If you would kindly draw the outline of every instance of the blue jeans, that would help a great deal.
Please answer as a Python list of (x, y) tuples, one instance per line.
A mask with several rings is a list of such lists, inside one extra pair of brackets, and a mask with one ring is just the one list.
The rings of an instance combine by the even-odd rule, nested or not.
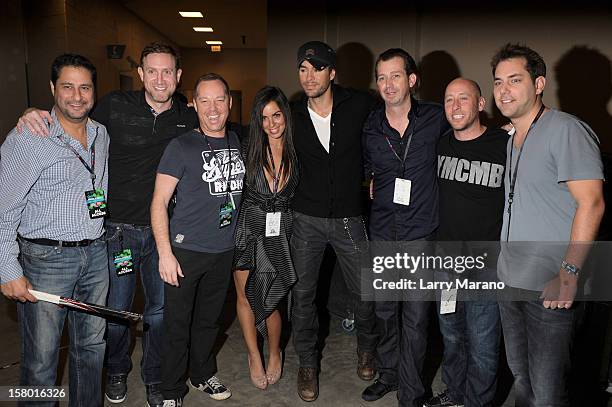
[[(154, 239), (150, 226), (139, 226), (107, 222), (108, 265), (110, 273), (110, 286), (107, 306), (121, 310), (131, 310), (136, 288), (136, 273), (140, 274), (144, 295), (145, 303), (143, 321), (143, 336), (142, 340), (143, 354), (141, 362), (141, 377), (145, 384), (156, 384), (161, 383), (161, 347), (164, 295), (163, 281), (159, 275), (158, 256)], [(130, 345), (130, 335), (129, 324), (109, 320), (107, 338), (106, 366), (108, 375), (127, 374), (131, 369), (132, 365), (129, 353)], [(115, 270), (113, 254), (123, 249), (131, 249), (134, 273), (118, 276)]]
[[(570, 405), (567, 390), (568, 385), (567, 380), (571, 366), (570, 357), (576, 322), (580, 314), (581, 304), (576, 304), (570, 309), (547, 309), (543, 307), (541, 299), (529, 301), (499, 302), (508, 365), (513, 375), (517, 407), (562, 407)], [(510, 289), (516, 291), (525, 290)]]
[[(21, 356), (21, 373), (20, 384), (26, 386), (55, 386), (60, 343), (65, 319), (67, 316), (70, 343), (69, 354), (69, 406), (88, 407), (102, 405), (102, 373), (105, 345), (104, 337), (105, 329), (105, 319), (40, 301), (36, 303), (18, 303), (18, 311), (22, 341)], [(57, 247), (40, 245), (20, 240), (20, 260), (25, 276), (32, 285), (33, 289), (96, 304), (105, 304), (108, 288), (108, 273), (105, 242), (101, 239), (86, 247)], [(53, 406), (55, 402), (40, 402), (26, 405)]]
[(444, 356), (442, 366), (442, 377), (452, 399), (469, 407), (477, 407), (492, 406), (496, 390), (501, 327), (498, 304), (494, 301), (457, 301), (455, 313), (439, 315), (440, 302), (437, 301), (439, 325), (444, 345)]

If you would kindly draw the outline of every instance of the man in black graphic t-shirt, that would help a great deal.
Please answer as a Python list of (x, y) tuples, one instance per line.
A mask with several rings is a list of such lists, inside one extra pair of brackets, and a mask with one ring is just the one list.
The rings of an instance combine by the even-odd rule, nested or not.
[(504, 130), (496, 128), (487, 128), (480, 123), (478, 114), (484, 107), (485, 102), (476, 83), (466, 79), (458, 78), (448, 85), (445, 95), (445, 111), (447, 119), (453, 128), (453, 133), (446, 134), (438, 143), (438, 175), (440, 198), (438, 240), (489, 241), (499, 241), (504, 203), (503, 179), (506, 156), (506, 147), (509, 136)]
[[(476, 82), (458, 77), (446, 87), (444, 104), (446, 117), (454, 131), (442, 137), (438, 144), (438, 172), (440, 203), (438, 241), (499, 241), (504, 205), (504, 191), (503, 180), (508, 134), (500, 129), (484, 127), (479, 120), (479, 113), (484, 109), (485, 101)], [(444, 357), (442, 367), (442, 377), (448, 389), (431, 399), (424, 406), (435, 407), (463, 405), (468, 406), (491, 406), (495, 395), (500, 333), (499, 307), (495, 301), (476, 301), (454, 302), (454, 308), (438, 305), (439, 322), (444, 344)]]
[[(231, 98), (228, 84), (220, 75), (210, 73), (198, 78), (194, 94), (194, 104), (199, 120), (199, 128), (188, 132), (171, 141), (163, 154), (158, 168), (151, 210), (151, 220), (159, 258), (159, 272), (164, 283), (164, 308), (161, 371), (161, 388), (164, 398), (164, 405), (180, 406), (187, 390), (186, 377), (188, 371), (190, 385), (218, 401), (232, 396), (230, 390), (223, 385), (215, 375), (217, 369), (213, 347), (218, 331), (218, 320), (222, 310), (231, 276), (234, 244), (233, 236), (238, 212), (245, 169), (240, 152), (240, 143), (237, 134), (227, 129), (226, 122), (231, 106)], [(167, 206), (175, 190), (177, 203), (172, 219), (168, 219)]]

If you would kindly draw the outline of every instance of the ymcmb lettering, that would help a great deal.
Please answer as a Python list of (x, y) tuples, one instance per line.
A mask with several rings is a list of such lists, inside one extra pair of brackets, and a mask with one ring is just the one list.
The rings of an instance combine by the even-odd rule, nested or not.
[(454, 181), (480, 185), (495, 188), (502, 186), (504, 166), (499, 164), (482, 161), (471, 161), (461, 158), (438, 155), (438, 174), (439, 178)]

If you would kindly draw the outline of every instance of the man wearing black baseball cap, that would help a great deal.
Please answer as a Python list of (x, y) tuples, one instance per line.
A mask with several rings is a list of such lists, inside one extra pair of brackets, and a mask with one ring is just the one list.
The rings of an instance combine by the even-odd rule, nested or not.
[(321, 71), (328, 67), (335, 70), (336, 64), (336, 54), (334, 50), (325, 43), (318, 41), (313, 41), (303, 44), (298, 51), (298, 69), (304, 61), (308, 61), (316, 70)]
[(298, 279), (293, 291), (294, 306), (292, 319), (294, 344), (300, 363), (297, 382), (298, 394), (303, 401), (314, 401), (318, 396), (318, 352), (317, 348), (318, 326), (317, 311), (314, 304), (320, 265), (326, 245), (330, 244), (334, 250), (348, 288), (356, 306), (355, 313), (358, 348), (357, 375), (364, 380), (372, 380), (376, 374), (373, 363), (377, 340), (373, 302), (361, 301), (359, 254), (367, 237), (362, 215), (361, 192), (363, 174), (361, 141), (362, 127), (374, 103), (369, 95), (341, 87), (333, 83), (336, 73), (336, 54), (329, 45), (318, 41), (310, 41), (301, 46), (297, 54), (299, 81), (305, 93), (303, 98), (292, 105), (295, 134), (295, 145), (300, 165), (300, 181), (293, 200), (294, 228), (291, 243), (292, 255)]

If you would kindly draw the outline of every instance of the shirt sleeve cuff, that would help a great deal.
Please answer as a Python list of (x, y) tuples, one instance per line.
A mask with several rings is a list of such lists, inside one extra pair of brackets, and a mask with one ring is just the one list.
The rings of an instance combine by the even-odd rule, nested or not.
[(3, 284), (16, 280), (23, 277), (23, 271), (18, 261), (16, 260), (14, 261), (8, 262), (8, 264), (2, 268), (0, 275), (0, 283)]

